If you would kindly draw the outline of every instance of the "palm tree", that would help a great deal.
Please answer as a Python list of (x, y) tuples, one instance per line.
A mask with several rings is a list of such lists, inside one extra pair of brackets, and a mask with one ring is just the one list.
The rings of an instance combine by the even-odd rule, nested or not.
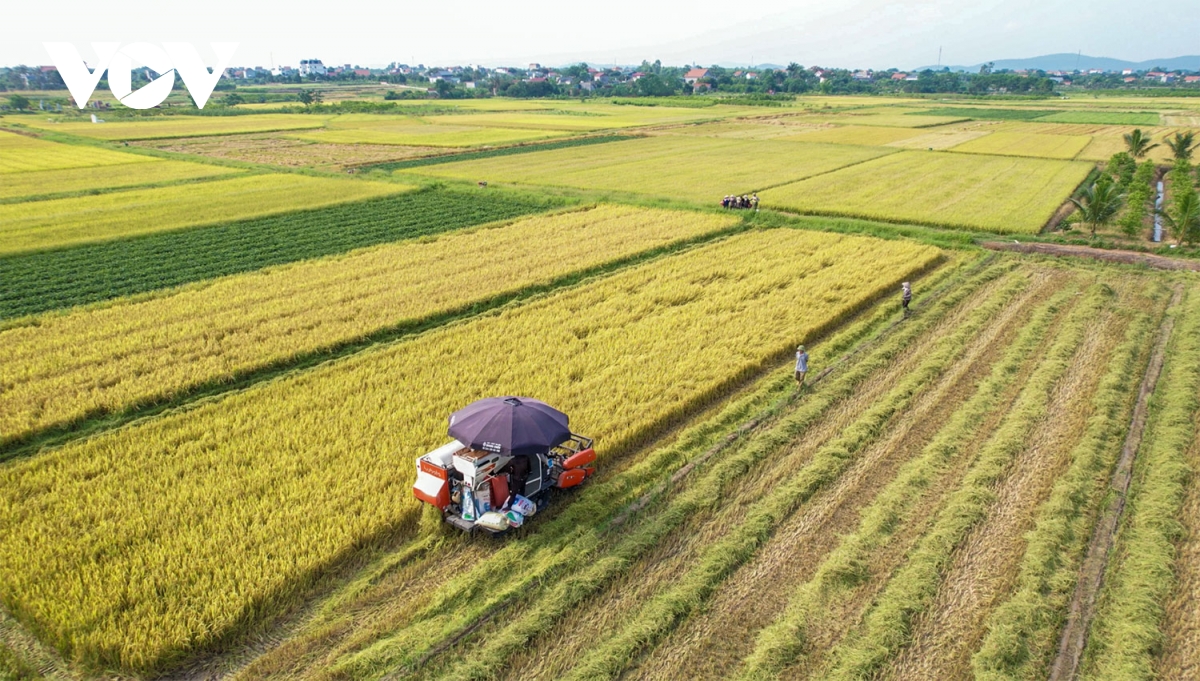
[(1176, 132), (1174, 136), (1165, 140), (1165, 144), (1170, 148), (1174, 156), (1175, 160), (1190, 162), (1193, 150), (1196, 148), (1195, 134), (1192, 130), (1185, 132)]
[(1200, 197), (1195, 190), (1190, 187), (1176, 189), (1170, 208), (1159, 213), (1167, 224), (1177, 243), (1190, 243), (1200, 240)]
[(1080, 214), (1082, 223), (1090, 225), (1092, 237), (1095, 237), (1097, 227), (1109, 224), (1121, 207), (1123, 202), (1123, 198), (1120, 192), (1120, 188), (1108, 174), (1102, 174), (1095, 183), (1083, 190), (1078, 198), (1070, 198)]
[(1124, 135), (1124, 140), (1131, 155), (1135, 158), (1143, 158), (1151, 150), (1160, 145), (1156, 144), (1151, 144), (1151, 137), (1145, 134), (1139, 129), (1134, 129), (1132, 132)]

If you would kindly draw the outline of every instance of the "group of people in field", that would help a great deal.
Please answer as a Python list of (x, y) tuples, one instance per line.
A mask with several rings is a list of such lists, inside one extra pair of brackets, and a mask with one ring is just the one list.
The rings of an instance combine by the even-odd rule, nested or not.
[(744, 195), (739, 196), (735, 195), (728, 195), (723, 198), (721, 202), (722, 208), (729, 209), (753, 209), (757, 212), (759, 200), (756, 194), (752, 194), (748, 196)]
[[(796, 348), (796, 361), (794, 373), (798, 388), (802, 388), (804, 386), (808, 368), (809, 357), (805, 345), (801, 344)], [(904, 319), (908, 319), (910, 312), (909, 306), (912, 299), (912, 291), (910, 282), (903, 282), (901, 286), (901, 303)]]

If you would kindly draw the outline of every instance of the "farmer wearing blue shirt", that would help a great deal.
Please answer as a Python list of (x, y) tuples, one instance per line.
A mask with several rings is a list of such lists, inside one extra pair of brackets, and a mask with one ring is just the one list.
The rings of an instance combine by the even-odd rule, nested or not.
[(808, 361), (809, 357), (804, 345), (798, 345), (796, 354), (795, 377), (799, 388), (803, 386), (808, 369)]

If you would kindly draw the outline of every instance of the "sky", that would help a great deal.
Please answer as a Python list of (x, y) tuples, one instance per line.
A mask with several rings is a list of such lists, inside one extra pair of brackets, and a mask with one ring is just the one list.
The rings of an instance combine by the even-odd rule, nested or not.
[(297, 65), (301, 58), (318, 58), (327, 63), (382, 67), (391, 62), (432, 65), (523, 65), (534, 61), (554, 66), (583, 61), (593, 65), (632, 64), (659, 59), (665, 64), (742, 65), (772, 63), (864, 68), (916, 68), (939, 63), (969, 65), (992, 60), (1068, 52), (1138, 61), (1200, 53), (1200, 9), (1195, 0), (1161, 0), (1151, 12), (1123, 0), (925, 0), (902, 2), (879, 0), (762, 0), (748, 4), (709, 0), (670, 1), (620, 0), (586, 3), (557, 0), (421, 2), (365, 0), (268, 2), (209, 0), (186, 3), (151, 3), (126, 0), (11, 2), (0, 25), (0, 65), (52, 63), (42, 42), (71, 41), (88, 60), (92, 42), (192, 42), (206, 62), (214, 61), (208, 42), (237, 42), (234, 66)]

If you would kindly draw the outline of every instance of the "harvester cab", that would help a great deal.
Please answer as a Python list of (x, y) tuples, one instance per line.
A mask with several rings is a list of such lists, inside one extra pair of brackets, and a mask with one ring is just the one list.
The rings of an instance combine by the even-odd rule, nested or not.
[(453, 440), (416, 459), (417, 475), (413, 494), (421, 501), (437, 507), (448, 523), (468, 532), (481, 528), (495, 534), (518, 526), (548, 503), (552, 490), (575, 487), (586, 481), (594, 472), (595, 453), (592, 440), (570, 432), (566, 415), (539, 401), (528, 398), (506, 397), (479, 400), (451, 415), (448, 432)]

